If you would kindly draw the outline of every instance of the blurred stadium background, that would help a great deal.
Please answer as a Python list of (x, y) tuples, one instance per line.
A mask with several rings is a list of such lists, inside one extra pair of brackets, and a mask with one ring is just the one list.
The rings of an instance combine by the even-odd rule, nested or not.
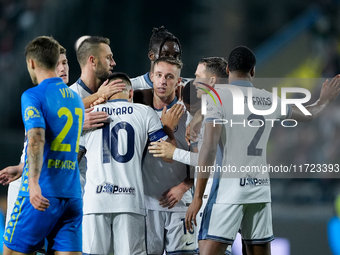
[[(128, 0), (124, 1), (104, 0), (74, 0), (70, 1), (48, 0), (0, 0), (0, 80), (1, 84), (0, 103), (1, 134), (0, 141), (0, 169), (19, 163), (24, 137), (24, 131), (20, 110), (20, 97), (23, 91), (31, 87), (24, 56), (24, 46), (37, 35), (51, 35), (66, 48), (70, 69), (70, 84), (76, 81), (81, 73), (76, 59), (74, 44), (77, 38), (83, 35), (98, 35), (108, 37), (111, 41), (111, 46), (117, 66), (113, 70), (127, 72), (131, 78), (149, 71), (150, 63), (147, 57), (149, 40), (152, 28), (163, 25), (178, 37), (182, 45), (184, 66), (182, 77), (193, 77), (197, 64), (201, 57), (216, 56), (226, 57), (232, 48), (238, 45), (245, 45), (253, 49), (257, 57), (256, 77), (267, 79), (262, 87), (267, 88), (275, 85), (290, 86), (297, 81), (295, 86), (304, 86), (318, 96), (322, 81), (340, 72), (340, 1), (334, 0), (260, 0), (256, 1), (244, 0), (171, 0), (158, 1), (154, 0)], [(311, 176), (306, 174), (305, 178), (293, 179), (284, 178), (272, 180), (272, 199), (274, 234), (284, 243), (281, 250), (272, 253), (281, 255), (321, 254), (331, 254), (327, 239), (327, 223), (334, 214), (333, 203), (335, 197), (340, 191), (339, 175), (320, 174)], [(337, 99), (321, 118), (309, 124), (299, 124), (297, 128), (287, 130), (281, 127), (274, 128), (268, 148), (268, 162), (273, 165), (281, 165), (312, 163), (340, 164), (340, 110), (340, 99)], [(5, 203), (7, 187), (0, 187), (1, 210), (6, 210)]]

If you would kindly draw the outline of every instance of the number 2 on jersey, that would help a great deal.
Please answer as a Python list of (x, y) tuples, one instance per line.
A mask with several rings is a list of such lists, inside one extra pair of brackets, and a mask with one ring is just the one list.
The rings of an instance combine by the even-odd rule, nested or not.
[[(102, 130), (103, 138), (103, 163), (110, 163), (111, 156), (116, 161), (120, 163), (126, 163), (131, 160), (134, 155), (134, 147), (135, 143), (134, 138), (135, 132), (133, 128), (129, 123), (123, 121), (118, 123), (110, 130), (110, 126), (106, 125)], [(119, 155), (118, 149), (119, 143), (122, 143), (122, 141), (119, 141), (119, 136), (118, 134), (121, 129), (125, 130), (127, 135), (127, 141), (124, 141), (124, 144), (127, 145), (127, 149), (125, 155)]]
[(250, 114), (247, 119), (248, 121), (253, 120), (259, 120), (263, 121), (263, 125), (259, 127), (247, 149), (247, 155), (250, 156), (261, 156), (262, 154), (263, 149), (259, 148), (256, 148), (257, 145), (264, 131), (265, 127), (265, 120), (263, 116), (256, 115), (254, 114)]
[[(67, 118), (66, 122), (64, 126), (61, 131), (56, 138), (52, 141), (51, 146), (51, 150), (53, 151), (57, 151), (70, 152), (71, 150), (71, 144), (63, 143), (63, 141), (67, 135), (73, 124), (73, 117), (72, 113), (68, 108), (64, 107), (63, 107), (58, 110), (58, 117), (61, 118), (62, 116), (66, 116)], [(75, 150), (78, 154), (79, 148), (79, 140), (82, 129), (83, 112), (81, 108), (75, 108), (75, 113), (78, 117), (78, 133), (76, 145)]]

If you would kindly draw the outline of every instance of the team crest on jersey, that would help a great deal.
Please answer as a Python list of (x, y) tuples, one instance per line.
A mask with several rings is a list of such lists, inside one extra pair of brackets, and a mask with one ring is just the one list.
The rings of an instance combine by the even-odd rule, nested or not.
[(37, 118), (41, 117), (41, 116), (38, 110), (33, 106), (30, 106), (26, 108), (25, 111), (24, 115), (25, 121), (27, 121), (32, 118)]
[(270, 181), (269, 178), (253, 178), (249, 176), (245, 177), (247, 178), (240, 178), (240, 186), (266, 186), (270, 185)]
[(96, 192), (97, 194), (104, 193), (116, 195), (120, 194), (135, 195), (135, 188), (131, 187), (122, 187), (106, 182), (102, 184), (97, 186)]

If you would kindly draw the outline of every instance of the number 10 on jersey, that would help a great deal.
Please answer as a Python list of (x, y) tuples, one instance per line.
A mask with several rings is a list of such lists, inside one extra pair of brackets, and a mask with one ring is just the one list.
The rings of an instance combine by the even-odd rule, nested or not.
[[(134, 154), (134, 150), (135, 142), (134, 140), (135, 132), (132, 126), (127, 122), (122, 121), (118, 123), (110, 130), (110, 125), (106, 125), (102, 128), (103, 144), (103, 163), (110, 163), (111, 157), (116, 161), (120, 163), (127, 163), (133, 158)], [(119, 143), (123, 143), (127, 145), (127, 149), (125, 155), (120, 155), (118, 150), (119, 146)], [(119, 132), (124, 132), (125, 129), (126, 133), (127, 141), (120, 141), (119, 136)]]

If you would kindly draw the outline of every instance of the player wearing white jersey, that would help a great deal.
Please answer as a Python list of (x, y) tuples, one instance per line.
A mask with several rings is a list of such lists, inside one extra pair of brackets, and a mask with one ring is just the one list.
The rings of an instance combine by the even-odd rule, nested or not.
[[(216, 83), (227, 83), (228, 76), (226, 72), (227, 63), (225, 59), (220, 57), (209, 57), (207, 58), (202, 58), (198, 64), (195, 74), (196, 78), (194, 82), (195, 83), (207, 84), (202, 90), (196, 90), (194, 85), (190, 83), (186, 84), (183, 90), (183, 101), (187, 109), (192, 116), (196, 114), (195, 118), (203, 119), (200, 109), (201, 105), (201, 94), (207, 94), (210, 90), (209, 86), (214, 88)], [(202, 139), (201, 135), (203, 131), (201, 127), (202, 121), (196, 125), (199, 130), (197, 134), (198, 139), (191, 140), (190, 146), (194, 148), (193, 152), (188, 151), (175, 147), (173, 144), (163, 141), (157, 146), (150, 146), (149, 148), (149, 152), (154, 154), (155, 157), (166, 157), (174, 160), (194, 167), (198, 165), (198, 152), (202, 145)], [(209, 196), (211, 186), (213, 179), (209, 177), (202, 201), (203, 201), (202, 206), (196, 218), (197, 223), (196, 236), (196, 240), (197, 242), (198, 233), (203, 212)], [(220, 166), (222, 162), (222, 155), (220, 152), (217, 157), (219, 161)], [(231, 250), (229, 246), (225, 254), (230, 254)], [(150, 144), (154, 145), (155, 143)], [(198, 242), (197, 247), (198, 249)]]
[(85, 187), (84, 199), (83, 236), (83, 252), (89, 254), (109, 254), (111, 247), (115, 254), (146, 254), (145, 241), (145, 212), (144, 194), (142, 178), (142, 155), (148, 140), (155, 141), (166, 137), (159, 118), (152, 108), (144, 105), (131, 103), (127, 101), (132, 98), (133, 92), (128, 76), (122, 73), (113, 73), (108, 79), (122, 79), (126, 84), (126, 88), (123, 92), (113, 95), (107, 103), (95, 106), (94, 111), (104, 111), (109, 114), (109, 123), (102, 128), (94, 130), (85, 134), (83, 144), (86, 150), (88, 169), (86, 176), (87, 181)]
[[(147, 246), (148, 254), (162, 254), (164, 249), (169, 253), (174, 253), (178, 254), (194, 252), (194, 231), (186, 231), (184, 224), (184, 218), (186, 209), (192, 198), (189, 188), (193, 185), (193, 181), (188, 178), (188, 169), (186, 165), (176, 162), (170, 163), (166, 163), (158, 159), (147, 153), (143, 162), (143, 178), (147, 211), (146, 225), (147, 235)], [(155, 61), (152, 76), (154, 86), (153, 107), (164, 124), (164, 118), (178, 102), (175, 94), (175, 90), (181, 80), (180, 75), (180, 71), (182, 67), (182, 61), (171, 58), (160, 58)], [(177, 126), (173, 127), (178, 147), (188, 149), (188, 146), (185, 141), (185, 134), (187, 115), (182, 115)], [(169, 198), (170, 203), (165, 202), (167, 205), (163, 208), (159, 200), (165, 197)]]
[[(121, 80), (116, 80), (108, 84), (107, 78), (116, 64), (113, 58), (113, 55), (109, 45), (110, 43), (110, 39), (96, 36), (86, 36), (81, 42), (76, 49), (78, 62), (81, 68), (81, 77), (73, 84), (69, 87), (81, 97), (86, 108), (88, 108), (92, 102), (103, 96), (107, 98), (113, 94), (121, 91), (125, 84), (119, 84)], [(101, 112), (90, 112), (92, 109), (85, 111), (84, 131), (90, 128), (95, 128), (103, 126), (103, 121), (107, 120), (108, 114)], [(84, 158), (79, 163), (80, 176), (82, 192), (85, 184), (86, 166), (86, 159)]]
[[(254, 115), (248, 108), (248, 103), (244, 105), (245, 115), (233, 115), (233, 107), (231, 90), (241, 90), (245, 96), (244, 101), (252, 100), (255, 109), (265, 110), (271, 108), (274, 99), (273, 94), (266, 91), (253, 88), (251, 81), (254, 76), (256, 59), (251, 50), (243, 46), (239, 46), (232, 51), (229, 56), (227, 69), (230, 85), (221, 86), (217, 91), (222, 103), (215, 104), (209, 97), (207, 101), (207, 114), (204, 120), (205, 129), (202, 148), (199, 155), (199, 169), (212, 165), (220, 139), (224, 145), (223, 166), (234, 166), (237, 171), (246, 166), (255, 166), (266, 165), (266, 146), (272, 125), (268, 125), (267, 118), (276, 119), (287, 116), (281, 116), (280, 99), (276, 98), (278, 100), (277, 109), (268, 115)], [(270, 254), (270, 242), (273, 238), (270, 202), (270, 189), (268, 176), (258, 176), (257, 172), (248, 175), (238, 171), (238, 178), (231, 178), (229, 173), (220, 172), (220, 178), (215, 179), (213, 185), (208, 204), (205, 208), (199, 235), (200, 254), (223, 254), (227, 246), (232, 243), (239, 229), (241, 229), (242, 237), (245, 242), (247, 254)], [(305, 107), (311, 112), (312, 116), (306, 116), (295, 106), (290, 107), (291, 118), (300, 121), (308, 121), (316, 118), (329, 103), (336, 98), (339, 93), (340, 75), (337, 75), (328, 85), (328, 80), (324, 83), (319, 100), (315, 104)], [(202, 197), (207, 180), (202, 170), (197, 174), (203, 179), (198, 177), (194, 198), (187, 212), (186, 221), (187, 227), (190, 229), (200, 207), (202, 203)], [(211, 121), (216, 118), (228, 120), (229, 125), (214, 125)], [(256, 96), (260, 100), (253, 100)], [(244, 125), (239, 123), (251, 123)]]

